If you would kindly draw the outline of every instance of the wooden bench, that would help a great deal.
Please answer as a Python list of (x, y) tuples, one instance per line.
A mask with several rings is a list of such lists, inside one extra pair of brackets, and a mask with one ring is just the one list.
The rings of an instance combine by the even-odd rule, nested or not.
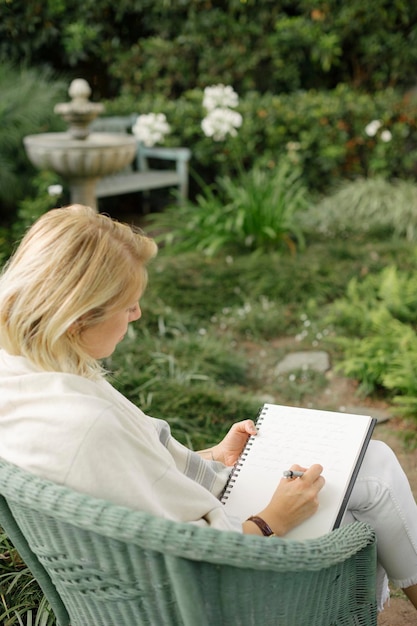
[[(178, 193), (178, 202), (184, 202), (188, 196), (188, 181), (189, 177), (188, 164), (192, 152), (187, 148), (146, 147), (139, 141), (136, 158), (129, 167), (115, 174), (100, 179), (96, 185), (96, 199), (107, 197), (170, 187), (177, 187)], [(131, 129), (137, 118), (136, 113), (128, 116), (99, 117), (90, 126), (91, 132), (110, 132), (131, 134)], [(157, 169), (156, 165), (159, 161), (171, 163), (174, 167)]]

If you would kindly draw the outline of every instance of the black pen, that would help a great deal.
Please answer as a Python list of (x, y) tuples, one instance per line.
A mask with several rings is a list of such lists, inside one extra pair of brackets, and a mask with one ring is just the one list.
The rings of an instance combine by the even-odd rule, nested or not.
[(283, 472), (284, 477), (288, 478), (288, 479), (296, 477), (302, 477), (304, 474), (305, 473), (301, 471), (291, 470), (287, 470)]

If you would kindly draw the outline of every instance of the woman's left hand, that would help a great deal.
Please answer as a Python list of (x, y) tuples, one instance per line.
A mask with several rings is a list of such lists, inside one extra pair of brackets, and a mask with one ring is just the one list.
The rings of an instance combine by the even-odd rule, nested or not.
[(233, 466), (238, 459), (249, 437), (257, 434), (257, 430), (253, 421), (249, 419), (233, 424), (229, 431), (222, 441), (211, 449), (213, 459), (221, 462), (227, 466)]

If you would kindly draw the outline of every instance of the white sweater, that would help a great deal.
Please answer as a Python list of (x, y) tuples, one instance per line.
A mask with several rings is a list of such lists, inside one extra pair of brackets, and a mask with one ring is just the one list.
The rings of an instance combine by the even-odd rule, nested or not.
[(149, 417), (125, 398), (104, 380), (94, 381), (72, 374), (38, 371), (26, 358), (13, 356), (0, 349), (0, 457), (40, 476), (82, 492), (132, 508), (147, 511), (162, 517), (242, 532), (241, 524), (235, 519), (228, 517), (218, 499), (230, 470), (219, 463), (207, 462), (172, 438), (166, 422)]

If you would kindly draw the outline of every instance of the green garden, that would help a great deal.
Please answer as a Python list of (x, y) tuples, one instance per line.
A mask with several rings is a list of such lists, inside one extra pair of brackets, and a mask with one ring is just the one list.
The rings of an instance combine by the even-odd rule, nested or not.
[[(323, 374), (304, 369), (279, 376), (275, 367), (289, 350), (325, 350), (330, 354), (334, 371), (353, 380), (359, 396), (386, 402), (404, 425), (404, 446), (417, 447), (417, 5), (411, 2), (375, 0), (371, 8), (356, 0), (346, 2), (246, 0), (120, 1), (115, 8), (108, 0), (87, 0), (72, 10), (59, 0), (18, 2), (0, 0), (0, 123), (0, 264), (4, 264), (27, 227), (45, 210), (68, 203), (68, 184), (51, 171), (36, 171), (27, 160), (22, 142), (24, 135), (64, 129), (62, 122), (53, 113), (54, 104), (67, 100), (68, 83), (75, 77), (86, 77), (93, 89), (92, 100), (104, 102), (106, 115), (163, 114), (170, 127), (162, 145), (188, 147), (192, 150), (189, 202), (179, 206), (168, 192), (155, 192), (146, 212), (140, 197), (109, 198), (100, 208), (119, 219), (133, 219), (158, 241), (161, 250), (149, 268), (149, 285), (142, 302), (143, 316), (106, 364), (112, 383), (145, 412), (168, 420), (176, 437), (193, 448), (205, 448), (221, 437), (233, 421), (253, 416), (264, 401), (312, 407), (329, 382)], [(26, 567), (4, 534), (0, 536), (0, 622), (6, 625), (51, 626), (55, 620)], [(205, 105), (206, 88), (214, 87), (223, 133), (201, 124), (210, 112)], [(330, 397), (317, 408), (337, 410)], [(225, 110), (238, 114), (224, 128)], [(62, 194), (49, 195), (50, 185), (61, 185)]]

